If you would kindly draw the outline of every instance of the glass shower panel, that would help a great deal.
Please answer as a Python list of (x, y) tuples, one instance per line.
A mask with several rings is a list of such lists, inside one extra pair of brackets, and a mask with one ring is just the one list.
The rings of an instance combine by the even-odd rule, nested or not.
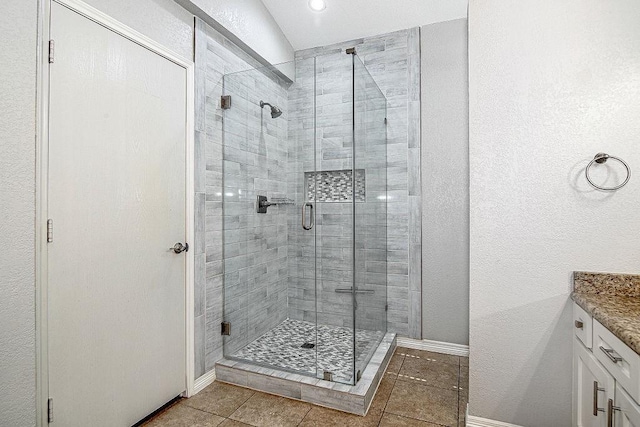
[(386, 99), (374, 80), (358, 56), (353, 55), (354, 99), (354, 138), (353, 169), (355, 178), (352, 183), (355, 200), (353, 207), (355, 221), (354, 232), (355, 272), (354, 276), (355, 290), (354, 312), (356, 337), (355, 342), (355, 356), (356, 372), (363, 372), (387, 330), (387, 231), (387, 168)]
[[(302, 362), (303, 371), (313, 377), (318, 377), (317, 360), (318, 343), (317, 336), (316, 254), (316, 231), (313, 227), (307, 230), (311, 226), (314, 213), (311, 207), (313, 197), (309, 197), (306, 185), (307, 171), (314, 171), (315, 133), (314, 89), (315, 85), (315, 58), (295, 60), (295, 80), (291, 85), (288, 92), (289, 111), (289, 161), (287, 167), (287, 195), (293, 199), (295, 204), (288, 211), (287, 233), (288, 237), (288, 314), (290, 322), (302, 331), (302, 339), (292, 337), (298, 348), (298, 354), (294, 359)], [(306, 344), (305, 348), (300, 347)]]
[(352, 190), (353, 170), (353, 77), (351, 56), (341, 52), (316, 57), (315, 62), (315, 161), (306, 174), (306, 184), (308, 195), (315, 207), (317, 316), (318, 322), (318, 374), (324, 376), (326, 372), (333, 381), (349, 384), (356, 383), (354, 364), (355, 356), (354, 315), (353, 308), (354, 246), (353, 233), (354, 222), (353, 209), (354, 195)]
[[(315, 375), (315, 353), (306, 355), (301, 363), (290, 363), (291, 358), (301, 350), (292, 343), (305, 340), (303, 328), (288, 323), (289, 314), (287, 305), (289, 274), (288, 251), (289, 246), (288, 221), (294, 207), (293, 195), (289, 193), (289, 151), (288, 124), (289, 120), (288, 95), (289, 86), (268, 68), (259, 68), (225, 75), (223, 81), (223, 93), (230, 98), (230, 108), (223, 110), (223, 177), (224, 301), (223, 321), (230, 324), (230, 334), (223, 336), (224, 357), (306, 374)], [(260, 208), (259, 195), (273, 205)], [(290, 334), (298, 334), (297, 340), (290, 339)]]

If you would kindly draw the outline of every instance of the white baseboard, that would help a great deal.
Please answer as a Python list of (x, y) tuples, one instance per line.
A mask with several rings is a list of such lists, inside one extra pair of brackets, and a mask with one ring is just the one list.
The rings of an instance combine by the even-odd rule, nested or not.
[(443, 342), (428, 340), (419, 340), (402, 337), (397, 337), (397, 346), (400, 347), (415, 349), (429, 351), (446, 354), (468, 357), (469, 355), (469, 346), (452, 343)]
[(519, 425), (513, 424), (498, 421), (489, 419), (472, 416), (467, 416), (466, 421), (466, 426), (469, 427), (520, 427)]
[(193, 395), (195, 395), (214, 382), (216, 378), (215, 368), (204, 374), (194, 381), (194, 386)]

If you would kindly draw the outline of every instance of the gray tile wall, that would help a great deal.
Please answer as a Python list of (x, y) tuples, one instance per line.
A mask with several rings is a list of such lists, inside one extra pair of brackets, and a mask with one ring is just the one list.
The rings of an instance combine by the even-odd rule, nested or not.
[[(349, 149), (350, 115), (335, 116), (337, 112), (348, 113), (350, 106), (349, 79), (341, 79), (341, 68), (348, 67), (351, 61), (345, 64), (344, 48), (355, 46), (359, 56), (388, 100), (387, 154), (388, 226), (388, 237), (386, 261), (388, 285), (388, 330), (414, 338), (421, 338), (421, 224), (420, 165), (420, 48), (419, 27), (387, 34), (296, 52), (296, 81), (290, 92), (290, 106), (303, 112), (314, 107), (303, 99), (306, 91), (312, 90), (313, 57), (319, 55), (317, 69), (321, 72), (318, 76), (317, 118), (322, 151), (316, 154), (323, 169), (340, 169), (350, 167)], [(290, 140), (299, 145), (312, 143), (312, 125), (303, 119), (298, 127), (290, 126)], [(290, 282), (290, 314), (292, 293), (298, 296), (308, 294), (312, 288), (305, 282), (294, 283)], [(304, 311), (312, 308), (306, 298), (299, 304)], [(338, 251), (330, 250), (321, 256), (337, 258)], [(310, 250), (298, 249), (308, 259)], [(343, 223), (338, 226), (349, 228), (351, 224)], [(338, 247), (341, 252), (347, 247)], [(293, 245), (301, 243), (294, 240)], [(333, 143), (333, 149), (328, 148)]]

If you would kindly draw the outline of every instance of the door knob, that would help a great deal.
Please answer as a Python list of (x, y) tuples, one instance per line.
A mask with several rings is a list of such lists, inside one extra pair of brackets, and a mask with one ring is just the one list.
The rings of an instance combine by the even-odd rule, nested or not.
[(179, 242), (172, 247), (168, 249), (171, 250), (172, 250), (177, 254), (181, 254), (179, 253), (185, 252), (189, 250), (189, 246), (188, 243), (183, 244)]

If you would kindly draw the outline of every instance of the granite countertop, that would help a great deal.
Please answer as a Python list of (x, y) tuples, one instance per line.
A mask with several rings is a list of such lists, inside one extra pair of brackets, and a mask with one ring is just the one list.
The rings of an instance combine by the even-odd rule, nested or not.
[(582, 308), (638, 354), (640, 354), (640, 297), (634, 296), (608, 294), (586, 293), (577, 291), (572, 293), (572, 299)]

